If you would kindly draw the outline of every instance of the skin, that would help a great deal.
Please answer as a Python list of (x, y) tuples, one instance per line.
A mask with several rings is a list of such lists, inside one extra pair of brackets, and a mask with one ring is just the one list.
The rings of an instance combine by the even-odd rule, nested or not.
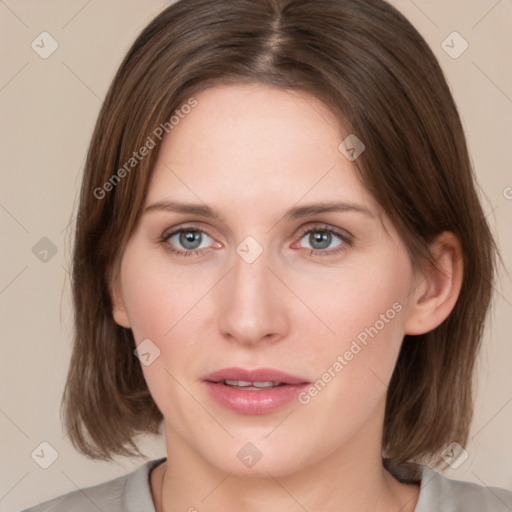
[[(455, 305), (463, 275), (459, 244), (451, 233), (442, 233), (430, 246), (439, 263), (439, 271), (414, 272), (405, 246), (389, 219), (357, 178), (352, 164), (337, 148), (347, 134), (327, 107), (310, 95), (257, 84), (213, 87), (197, 95), (198, 106), (163, 140), (147, 195), (146, 206), (169, 201), (207, 205), (217, 213), (212, 217), (153, 208), (145, 212), (124, 251), (118, 275), (112, 281), (113, 315), (118, 324), (132, 329), (137, 344), (148, 338), (160, 349), (160, 356), (142, 369), (153, 398), (163, 414), (168, 462), (152, 471), (151, 486), (156, 510), (258, 511), (335, 510), (413, 511), (419, 486), (400, 484), (382, 467), (381, 444), (386, 392), (404, 334), (425, 333), (440, 324)], [(212, 401), (201, 378), (214, 370), (235, 366), (247, 368), (272, 367), (314, 382), (350, 347), (354, 338), (398, 302), (402, 310), (305, 406), (296, 400), (274, 412), (256, 416), (233, 412)], [(366, 209), (310, 214), (302, 218), (289, 219), (283, 216), (292, 207), (341, 201)], [(177, 235), (166, 237), (181, 227), (204, 232), (199, 250), (184, 257), (168, 250), (186, 251)], [(235, 250), (250, 235), (264, 250), (254, 262), (248, 264)], [(257, 446), (263, 456), (251, 469), (242, 464), (236, 454), (248, 441)], [(339, 232), (343, 238), (333, 235), (324, 249), (310, 240), (311, 232), (325, 236), (325, 228)]]

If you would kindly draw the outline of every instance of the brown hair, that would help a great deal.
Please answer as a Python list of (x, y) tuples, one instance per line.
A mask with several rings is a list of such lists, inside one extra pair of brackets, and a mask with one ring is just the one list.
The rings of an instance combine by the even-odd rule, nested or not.
[(494, 280), (495, 246), (476, 192), (463, 130), (451, 93), (436, 58), (417, 31), (395, 8), (380, 0), (183, 0), (167, 8), (143, 30), (120, 66), (103, 105), (92, 137), (85, 168), (77, 218), (72, 275), (76, 332), (63, 405), (64, 420), (72, 442), (85, 455), (106, 460), (117, 454), (140, 454), (134, 439), (137, 434), (158, 431), (162, 418), (148, 390), (139, 363), (133, 353), (135, 345), (132, 333), (113, 322), (109, 287), (116, 264), (140, 216), (158, 147), (144, 158), (127, 166), (135, 151), (155, 136), (155, 128), (165, 125), (170, 132), (170, 116), (200, 90), (220, 82), (258, 82), (311, 93), (323, 101), (339, 117), (341, 125), (364, 142), (366, 149), (356, 162), (361, 180), (401, 233), (414, 264), (431, 260), (427, 244), (442, 231), (452, 231), (459, 239), (463, 250), (464, 278), (460, 296), (451, 314), (436, 330), (420, 336), (405, 336), (388, 392), (383, 437), (383, 453), (388, 463), (409, 460), (439, 465), (441, 448), (453, 441), (465, 444), (472, 415), (472, 376)]

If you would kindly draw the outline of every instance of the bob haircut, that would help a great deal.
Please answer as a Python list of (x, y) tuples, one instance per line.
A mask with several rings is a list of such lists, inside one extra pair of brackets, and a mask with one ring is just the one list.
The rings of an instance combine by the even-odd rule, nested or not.
[[(76, 225), (72, 271), (75, 324), (74, 345), (63, 401), (63, 421), (74, 447), (91, 458), (109, 460), (115, 455), (141, 455), (134, 438), (143, 433), (157, 433), (163, 418), (150, 395), (138, 360), (134, 355), (135, 341), (131, 331), (113, 322), (110, 289), (125, 247), (139, 219), (158, 151), (158, 126), (173, 136), (171, 117), (187, 111), (184, 106), (194, 104), (193, 94), (218, 84), (262, 83), (285, 89), (309, 93), (323, 101), (339, 119), (341, 133), (354, 133), (367, 147), (354, 164), (362, 182), (394, 224), (407, 247), (414, 268), (432, 269), (435, 264), (428, 245), (442, 231), (453, 231), (462, 245), (464, 280), (457, 303), (448, 318), (434, 330), (423, 335), (405, 336), (388, 391), (383, 436), (383, 459), (386, 466), (411, 461), (440, 466), (442, 449), (453, 440), (465, 446), (473, 411), (472, 376), (492, 293), (497, 250), (478, 198), (462, 125), (443, 72), (426, 42), (406, 18), (384, 0), (181, 0), (166, 8), (140, 34), (123, 61), (108, 92), (95, 127), (86, 160)], [(133, 160), (144, 145), (149, 148), (145, 157)]]

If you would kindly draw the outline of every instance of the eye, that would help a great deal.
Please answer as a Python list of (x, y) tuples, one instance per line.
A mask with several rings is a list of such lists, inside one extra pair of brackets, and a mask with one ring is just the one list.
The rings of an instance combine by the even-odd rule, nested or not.
[(185, 256), (193, 254), (197, 254), (202, 250), (214, 247), (219, 248), (222, 246), (205, 232), (196, 228), (181, 228), (163, 236), (161, 240), (167, 250), (173, 253)]
[(348, 234), (341, 233), (329, 227), (314, 227), (316, 228), (309, 229), (303, 233), (298, 243), (294, 244), (294, 248), (298, 248), (311, 249), (310, 254), (319, 254), (326, 255), (336, 253), (345, 249), (351, 246), (352, 242)]

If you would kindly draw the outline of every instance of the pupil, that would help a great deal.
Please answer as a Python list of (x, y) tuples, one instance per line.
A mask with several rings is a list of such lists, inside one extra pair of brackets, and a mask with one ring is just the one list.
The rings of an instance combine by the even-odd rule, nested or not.
[(180, 234), (179, 239), (180, 243), (184, 248), (189, 249), (196, 249), (200, 245), (201, 241), (201, 233), (197, 231), (185, 231)]
[(315, 249), (323, 249), (327, 248), (330, 244), (332, 239), (332, 235), (327, 232), (315, 232), (310, 234), (309, 241), (310, 245)]

